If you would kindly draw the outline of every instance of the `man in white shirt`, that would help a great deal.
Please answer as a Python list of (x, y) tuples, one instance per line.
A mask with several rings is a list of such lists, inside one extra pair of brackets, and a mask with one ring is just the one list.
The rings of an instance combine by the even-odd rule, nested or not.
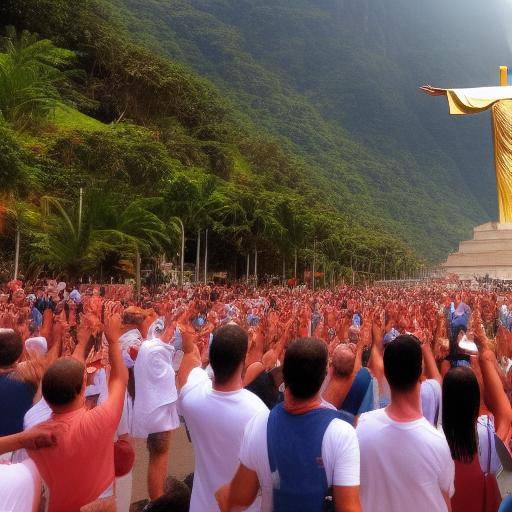
[(357, 430), (361, 455), (361, 500), (364, 512), (412, 511), (417, 512), (444, 512), (450, 509), (450, 499), (454, 492), (454, 464), (444, 434), (434, 428), (422, 414), (420, 394), (420, 379), (422, 371), (422, 352), (418, 338), (411, 335), (401, 335), (386, 346), (384, 353), (384, 372), (391, 391), (391, 402), (388, 407), (364, 414), (360, 417)]
[(247, 425), (240, 453), (240, 465), (231, 483), (219, 489), (216, 496), (223, 512), (242, 509), (252, 503), (260, 488), (262, 493), (261, 512), (278, 512), (291, 511), (314, 512), (323, 510), (327, 499), (332, 496), (335, 512), (360, 512), (359, 493), (359, 451), (356, 433), (352, 426), (338, 418), (338, 412), (323, 407), (320, 395), (320, 388), (326, 375), (328, 355), (324, 342), (310, 338), (303, 338), (291, 343), (284, 356), (283, 373), (285, 388), (284, 404), (277, 405), (270, 413), (266, 411), (255, 416)]
[(195, 456), (195, 473), (190, 508), (190, 512), (215, 512), (219, 510), (214, 494), (218, 488), (232, 477), (238, 464), (238, 456), (245, 426), (254, 415), (268, 409), (256, 395), (243, 388), (242, 377), (248, 345), (248, 334), (237, 325), (230, 323), (214, 331), (210, 349), (209, 358), (214, 377), (212, 382), (208, 376), (207, 372), (200, 367), (201, 360), (194, 344), (194, 332), (190, 325), (180, 325), (183, 339), (183, 349), (185, 354), (180, 372), (187, 372), (189, 375), (180, 374), (180, 380), (185, 383), (179, 392), (179, 411), (184, 417), (193, 443)]
[(177, 412), (176, 402), (178, 398), (175, 379), (175, 374), (172, 363), (175, 348), (170, 344), (157, 338), (150, 340), (146, 340), (140, 347), (134, 367), (135, 395), (133, 410), (133, 437), (146, 439), (149, 453), (148, 476), (148, 496), (153, 500), (164, 494), (164, 481), (167, 474), (171, 432), (179, 427), (179, 418)]

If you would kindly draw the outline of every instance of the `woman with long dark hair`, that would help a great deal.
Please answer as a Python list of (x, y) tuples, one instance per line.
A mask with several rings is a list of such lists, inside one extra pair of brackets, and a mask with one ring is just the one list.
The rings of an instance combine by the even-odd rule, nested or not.
[(447, 372), (443, 381), (443, 409), (442, 420), (443, 428), (455, 465), (455, 493), (451, 500), (452, 512), (494, 512), (498, 510), (500, 500), (495, 477), (491, 470), (491, 461), (496, 458), (494, 442), (494, 428), (487, 417), (488, 425), (484, 426), (484, 436), (481, 444), (479, 440), (478, 423), (480, 408), (480, 388), (475, 374), (471, 368), (465, 367), (456, 367)]
[(466, 463), (471, 463), (478, 451), (478, 438), (476, 426), (480, 407), (480, 391), (477, 379), (472, 369), (465, 367), (456, 367), (446, 373), (443, 383), (443, 402), (442, 425), (454, 460)]

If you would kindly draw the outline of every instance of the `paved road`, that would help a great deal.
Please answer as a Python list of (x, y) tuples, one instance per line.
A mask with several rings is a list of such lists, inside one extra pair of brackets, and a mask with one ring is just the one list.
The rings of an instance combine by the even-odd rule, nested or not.
[[(188, 440), (184, 426), (180, 427), (174, 434), (171, 442), (169, 470), (169, 474), (178, 478), (182, 479), (194, 470), (194, 458), (192, 445)], [(136, 459), (133, 474), (132, 503), (147, 498), (147, 474), (148, 454), (144, 440), (135, 440), (135, 445)]]

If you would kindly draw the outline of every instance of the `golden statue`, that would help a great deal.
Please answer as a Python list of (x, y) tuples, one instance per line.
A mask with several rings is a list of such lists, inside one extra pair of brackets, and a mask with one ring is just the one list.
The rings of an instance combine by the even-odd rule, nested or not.
[(426, 85), (420, 88), (424, 92), (433, 96), (447, 96), (450, 114), (457, 115), (465, 115), (477, 113), (490, 109), (492, 110), (492, 118), (494, 138), (494, 147), (498, 202), (500, 223), (512, 223), (512, 87), (508, 85), (508, 68), (503, 65), (500, 69), (500, 87), (471, 88), (467, 89), (443, 89)]

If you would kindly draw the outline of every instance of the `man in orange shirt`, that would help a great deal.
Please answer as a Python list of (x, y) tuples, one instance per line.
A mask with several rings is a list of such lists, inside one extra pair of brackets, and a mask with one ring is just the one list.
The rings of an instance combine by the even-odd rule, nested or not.
[[(85, 368), (83, 362), (71, 357), (57, 359), (44, 374), (42, 382), (42, 394), (52, 410), (52, 418), (44, 424), (55, 431), (57, 439), (57, 446), (35, 451), (29, 449), (29, 454), (36, 464), (42, 478), (49, 490), (49, 512), (79, 512), (82, 507), (100, 498), (113, 497), (114, 469), (114, 437), (122, 412), (128, 375), (127, 370), (123, 362), (118, 341), (119, 337), (120, 319), (115, 317), (105, 332), (108, 341), (111, 369), (108, 387), (108, 399), (101, 405), (90, 410), (85, 409)], [(81, 335), (88, 336), (92, 333), (82, 331)]]

